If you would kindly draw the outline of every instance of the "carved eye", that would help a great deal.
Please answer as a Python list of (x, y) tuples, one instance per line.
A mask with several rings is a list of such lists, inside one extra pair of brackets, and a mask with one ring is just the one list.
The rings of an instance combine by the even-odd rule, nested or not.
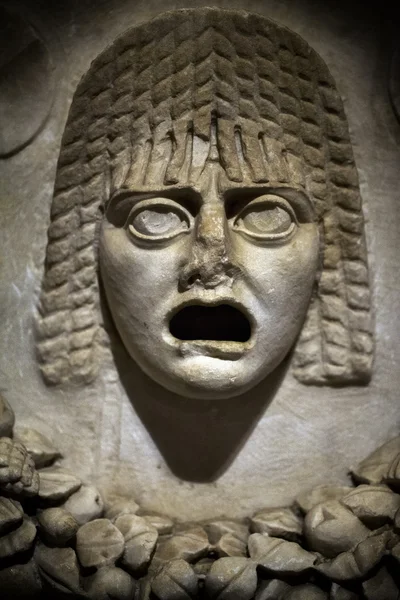
[(289, 203), (282, 198), (271, 195), (265, 195), (255, 199), (246, 206), (237, 217), (234, 222), (234, 229), (235, 229), (253, 238), (261, 240), (270, 241), (287, 238), (294, 230), (297, 222), (293, 211)]
[(180, 204), (169, 199), (163, 198), (153, 198), (155, 199), (144, 200), (135, 205), (131, 211), (127, 222), (130, 233), (135, 237), (142, 240), (153, 241), (161, 241), (171, 239), (182, 233), (188, 232), (192, 226), (192, 218), (189, 212), (184, 209)]

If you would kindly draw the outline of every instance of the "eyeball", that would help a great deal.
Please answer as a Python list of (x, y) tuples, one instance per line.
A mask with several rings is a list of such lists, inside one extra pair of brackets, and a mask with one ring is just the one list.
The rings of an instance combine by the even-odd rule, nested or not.
[(250, 202), (239, 214), (234, 221), (233, 228), (238, 231), (252, 238), (262, 241), (268, 241), (283, 240), (289, 237), (293, 232), (297, 225), (297, 221), (294, 212), (288, 202), (282, 198), (268, 194), (259, 197)]
[(150, 241), (162, 241), (169, 240), (181, 234), (190, 232), (192, 225), (192, 217), (188, 211), (175, 201), (165, 198), (160, 197), (141, 201), (136, 204), (130, 213), (127, 222), (127, 228), (132, 236), (140, 240)]

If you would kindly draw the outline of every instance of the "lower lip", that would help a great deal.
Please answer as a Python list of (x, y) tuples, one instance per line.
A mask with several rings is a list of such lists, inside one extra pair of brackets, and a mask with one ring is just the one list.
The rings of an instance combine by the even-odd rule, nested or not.
[(242, 358), (249, 350), (253, 344), (249, 342), (241, 343), (243, 342), (204, 340), (196, 340), (184, 341), (174, 338), (174, 345), (177, 349), (180, 356), (185, 358), (189, 357), (204, 356), (224, 360), (229, 360), (233, 361)]

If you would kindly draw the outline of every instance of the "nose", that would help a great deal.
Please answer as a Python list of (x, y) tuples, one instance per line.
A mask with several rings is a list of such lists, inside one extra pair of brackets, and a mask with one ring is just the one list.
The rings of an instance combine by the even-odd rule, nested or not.
[(234, 271), (234, 266), (229, 258), (228, 253), (229, 238), (227, 234), (225, 210), (222, 202), (217, 202), (210, 204), (204, 204), (197, 217), (195, 236), (189, 257), (181, 272), (179, 284), (182, 290), (187, 290), (197, 284), (209, 289), (215, 288), (220, 285), (231, 285)]

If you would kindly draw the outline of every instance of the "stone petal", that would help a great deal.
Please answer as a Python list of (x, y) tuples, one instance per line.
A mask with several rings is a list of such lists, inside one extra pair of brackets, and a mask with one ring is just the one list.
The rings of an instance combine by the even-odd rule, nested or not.
[(219, 558), (226, 557), (247, 557), (247, 547), (246, 543), (242, 541), (232, 534), (230, 533), (225, 533), (220, 539), (213, 547), (212, 550), (216, 553)]
[(194, 528), (177, 533), (169, 539), (159, 544), (156, 553), (156, 559), (165, 562), (177, 559), (182, 559), (188, 562), (193, 562), (207, 555), (209, 548), (208, 536), (202, 527), (194, 527)]
[(133, 499), (120, 497), (114, 500), (108, 507), (105, 513), (105, 517), (112, 521), (114, 521), (118, 517), (124, 514), (136, 514), (140, 507)]
[(121, 532), (107, 519), (98, 519), (85, 524), (80, 527), (77, 533), (76, 550), (80, 563), (85, 567), (100, 567), (112, 565), (123, 554), (124, 548), (124, 538)]
[(14, 500), (4, 497), (0, 497), (0, 536), (5, 534), (14, 529), (22, 523), (23, 517), (23, 511), (22, 507), (20, 503)]
[(275, 579), (260, 582), (255, 596), (255, 600), (285, 600), (290, 589), (290, 585), (285, 582), (281, 580)]
[(341, 503), (347, 507), (363, 522), (370, 528), (377, 528), (394, 521), (396, 513), (400, 508), (400, 495), (394, 493), (389, 488), (382, 486), (364, 485), (360, 485), (341, 499)]
[(19, 528), (5, 535), (0, 538), (0, 558), (7, 558), (21, 552), (24, 552), (30, 549), (36, 537), (36, 528), (32, 521), (28, 518), (24, 518), (23, 522)]
[(330, 600), (359, 600), (360, 596), (356, 593), (345, 588), (341, 586), (336, 583), (333, 583), (331, 589), (330, 596)]
[(71, 548), (52, 548), (39, 544), (36, 549), (34, 557), (39, 569), (41, 577), (44, 583), (54, 591), (70, 594), (78, 594), (81, 592), (79, 567), (75, 551)]
[(208, 535), (211, 544), (215, 544), (226, 534), (231, 534), (243, 542), (247, 542), (249, 535), (249, 531), (247, 526), (241, 523), (238, 523), (234, 521), (224, 520), (217, 521), (212, 521), (204, 525), (204, 528)]
[(53, 445), (47, 437), (34, 429), (28, 428), (18, 428), (15, 435), (15, 438), (24, 445), (29, 453), (32, 457), (37, 468), (46, 467), (62, 456), (58, 450)]
[(312, 568), (317, 558), (316, 555), (303, 549), (299, 544), (261, 534), (250, 534), (248, 546), (250, 557), (253, 559), (269, 574), (277, 576), (289, 576), (307, 572), (308, 570)]
[(378, 484), (382, 482), (385, 482), (389, 474), (389, 469), (400, 453), (400, 436), (399, 436), (382, 445), (359, 464), (356, 468), (352, 469), (352, 476), (357, 482), (371, 484)]
[(190, 600), (197, 598), (198, 590), (198, 579), (191, 566), (185, 560), (176, 560), (169, 563), (164, 567), (160, 571), (153, 580), (151, 586), (152, 591), (158, 600), (169, 600), (172, 598), (175, 600)]
[(329, 558), (336, 556), (341, 553), (351, 549), (358, 543), (367, 537), (370, 533), (368, 529), (349, 509), (344, 506), (337, 500), (330, 501), (314, 506), (305, 518), (304, 525), (304, 532), (309, 548), (314, 551), (319, 552)]
[(285, 600), (328, 600), (329, 598), (328, 594), (315, 585), (309, 584), (305, 584), (303, 585), (295, 586), (291, 588), (289, 592), (285, 598)]
[(291, 541), (297, 541), (302, 534), (303, 524), (303, 520), (295, 514), (292, 508), (274, 508), (266, 509), (256, 514), (251, 520), (251, 531), (254, 533), (265, 533), (274, 537), (279, 537)]
[(316, 505), (329, 500), (339, 499), (351, 491), (353, 488), (349, 486), (321, 485), (303, 492), (296, 497), (295, 504), (303, 513), (307, 513)]
[(394, 534), (390, 531), (386, 531), (377, 530), (371, 533), (369, 537), (358, 544), (353, 551), (343, 552), (331, 560), (321, 560), (316, 563), (315, 570), (323, 574), (332, 580), (339, 583), (363, 578), (376, 566), (387, 552), (388, 547), (393, 546)]
[(247, 558), (235, 557), (226, 557), (215, 561), (205, 579), (205, 590), (209, 597), (218, 600), (251, 600), (254, 596), (257, 586), (257, 579), (256, 564)]
[(65, 509), (70, 512), (79, 524), (82, 525), (90, 521), (101, 517), (104, 510), (104, 503), (99, 491), (93, 485), (82, 485), (79, 490), (70, 496), (64, 505)]
[(382, 567), (373, 577), (363, 582), (362, 587), (364, 594), (366, 600), (398, 600), (400, 595), (400, 591), (393, 579), (385, 567)]
[(42, 585), (37, 567), (35, 562), (32, 558), (29, 562), (20, 564), (13, 565), (0, 569), (0, 587), (2, 600), (36, 600), (41, 599)]
[(43, 540), (48, 543), (55, 546), (64, 546), (76, 535), (79, 525), (73, 516), (62, 507), (47, 509), (38, 514), (38, 519), (40, 535)]
[(150, 525), (156, 528), (159, 534), (160, 535), (164, 535), (172, 533), (174, 524), (172, 520), (166, 516), (160, 515), (143, 515), (143, 517), (147, 522)]
[(39, 493), (39, 497), (44, 500), (55, 501), (60, 501), (65, 500), (72, 494), (78, 490), (82, 485), (81, 480), (72, 473), (66, 469), (58, 467), (52, 467), (41, 470), (39, 473), (40, 482)]
[(132, 600), (135, 594), (136, 584), (135, 580), (127, 573), (120, 568), (112, 567), (105, 567), (96, 572), (96, 573), (91, 580), (90, 585), (88, 588), (88, 596), (94, 600)]
[(134, 515), (122, 515), (116, 519), (115, 525), (121, 532), (125, 541), (125, 548), (122, 559), (122, 563), (125, 568), (135, 576), (142, 576), (146, 571), (149, 565), (155, 550), (158, 537), (158, 533), (156, 529), (150, 525), (144, 518)]

